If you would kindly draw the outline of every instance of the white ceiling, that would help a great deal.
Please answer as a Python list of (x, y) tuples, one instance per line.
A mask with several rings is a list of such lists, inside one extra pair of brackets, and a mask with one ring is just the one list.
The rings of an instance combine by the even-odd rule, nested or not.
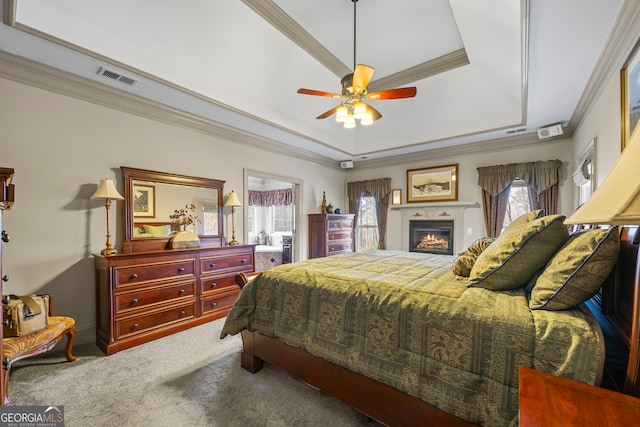
[[(400, 86), (417, 86), (416, 98), (370, 102), (384, 116), (371, 126), (345, 130), (331, 117), (320, 121), (314, 118), (338, 104), (336, 99), (296, 94), (299, 87), (340, 93), (340, 78), (353, 70), (354, 5), (351, 0), (238, 0), (234, 1), (114, 0), (107, 2), (80, 0), (5, 0), (4, 23), (0, 29), (0, 50), (172, 107), (208, 121), (291, 146), (329, 160), (374, 159), (528, 133), (556, 123), (569, 124), (621, 6), (623, 0), (429, 0), (361, 0), (357, 2), (357, 61), (376, 68), (370, 89), (380, 90)], [(132, 87), (97, 74), (101, 66), (139, 81)]]

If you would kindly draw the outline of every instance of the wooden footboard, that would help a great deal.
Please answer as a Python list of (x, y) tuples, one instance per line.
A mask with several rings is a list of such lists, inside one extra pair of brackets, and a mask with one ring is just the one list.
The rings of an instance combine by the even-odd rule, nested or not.
[(470, 427), (474, 425), (404, 393), (394, 388), (340, 367), (308, 353), (301, 349), (291, 347), (278, 340), (245, 330), (242, 331), (243, 351), (241, 358), (241, 366), (254, 374), (261, 369), (263, 361), (279, 368), (304, 382), (337, 398), (378, 422), (391, 426), (423, 427), (428, 426)]

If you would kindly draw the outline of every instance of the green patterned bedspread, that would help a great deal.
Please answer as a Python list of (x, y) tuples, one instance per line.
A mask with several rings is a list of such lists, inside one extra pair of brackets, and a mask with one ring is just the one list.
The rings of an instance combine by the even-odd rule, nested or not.
[(221, 338), (246, 329), (282, 339), (285, 343), (394, 387), (470, 422), (488, 426), (517, 425), (518, 395), (518, 366), (522, 365), (593, 384), (598, 376), (602, 351), (596, 320), (581, 309), (558, 312), (531, 309), (524, 289), (498, 292), (466, 287), (467, 280), (459, 280), (450, 272), (454, 257), (395, 251), (369, 251), (315, 259), (279, 266), (262, 273), (244, 287), (221, 332)]

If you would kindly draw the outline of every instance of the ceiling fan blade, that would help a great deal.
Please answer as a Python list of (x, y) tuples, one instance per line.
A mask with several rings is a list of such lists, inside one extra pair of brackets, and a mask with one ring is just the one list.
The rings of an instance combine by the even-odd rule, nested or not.
[(325, 112), (317, 117), (316, 119), (324, 119), (336, 113), (337, 109), (341, 106), (339, 105)]
[(397, 99), (414, 97), (416, 95), (417, 91), (416, 87), (406, 87), (402, 88), (399, 88), (380, 91), (367, 94), (366, 98), (370, 100), (382, 100)]
[(357, 64), (356, 68), (353, 74), (352, 86), (354, 93), (361, 94), (365, 90), (369, 83), (372, 77), (374, 72), (374, 68), (361, 64)]
[(332, 97), (336, 98), (340, 98), (343, 96), (339, 94), (338, 94), (321, 91), (320, 91), (309, 89), (299, 88), (301, 89), (298, 89), (297, 93), (316, 96)]

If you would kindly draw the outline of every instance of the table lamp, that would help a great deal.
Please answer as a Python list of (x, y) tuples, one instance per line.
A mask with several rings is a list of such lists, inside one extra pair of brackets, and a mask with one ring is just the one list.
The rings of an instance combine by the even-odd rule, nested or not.
[(113, 181), (108, 179), (101, 180), (97, 190), (91, 197), (91, 199), (105, 199), (107, 229), (106, 240), (106, 247), (100, 252), (103, 256), (116, 254), (117, 250), (111, 246), (110, 235), (110, 205), (112, 199), (118, 199), (122, 200), (123, 198), (115, 187)]
[(232, 240), (228, 244), (232, 246), (240, 244), (235, 238), (235, 228), (234, 219), (235, 207), (241, 207), (242, 205), (234, 191), (231, 191), (224, 206), (226, 207), (229, 206), (231, 207), (232, 219)]

